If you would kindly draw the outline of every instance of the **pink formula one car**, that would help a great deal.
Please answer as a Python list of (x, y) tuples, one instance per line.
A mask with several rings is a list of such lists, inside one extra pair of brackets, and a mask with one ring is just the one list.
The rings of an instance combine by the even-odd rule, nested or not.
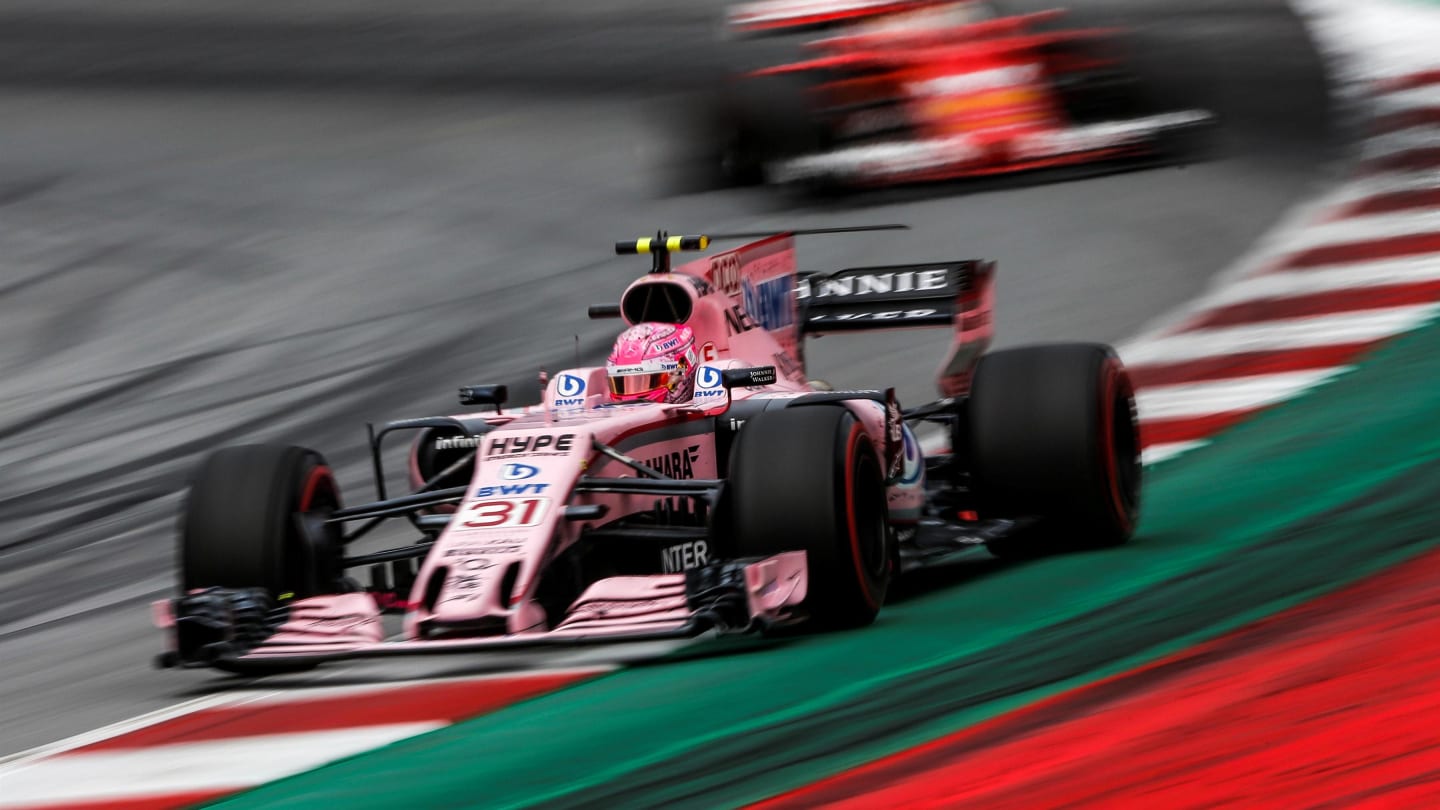
[[(999, 556), (1018, 556), (1125, 542), (1132, 532), (1141, 482), (1133, 399), (1127, 373), (1109, 347), (1087, 344), (1050, 345), (990, 352), (993, 263), (974, 260), (797, 273), (794, 239), (799, 231), (772, 235), (671, 269), (671, 251), (706, 249), (709, 238), (661, 236), (619, 244), (618, 253), (653, 253), (653, 270), (628, 286), (617, 305), (591, 307), (591, 317), (618, 317), (660, 340), (656, 379), (682, 383), (657, 400), (621, 394), (651, 371), (614, 354), (606, 366), (568, 369), (548, 378), (540, 404), (507, 408), (504, 386), (464, 386), (460, 403), (484, 410), (391, 422), (370, 433), (378, 500), (345, 507), (329, 467), (317, 452), (293, 446), (253, 445), (221, 449), (202, 463), (189, 491), (180, 536), (181, 595), (154, 606), (169, 643), (162, 665), (260, 672), (303, 668), (332, 659), (766, 630), (787, 625), (853, 627), (871, 622), (883, 605), (891, 577), (983, 545)], [(830, 332), (917, 327), (953, 329), (954, 343), (939, 372), (940, 400), (903, 411), (890, 390), (827, 390), (806, 378), (803, 339)], [(411, 492), (387, 494), (381, 446), (397, 432), (409, 433)], [(360, 554), (346, 549), (379, 522), (408, 520), (417, 539), (396, 549)], [(926, 455), (910, 428), (935, 422), (947, 451)], [(403, 612), (403, 639), (386, 640), (383, 612)], [(352, 569), (370, 570), (368, 588), (346, 575)]]
[(1164, 109), (1116, 55), (1114, 30), (1051, 28), (1060, 10), (1003, 17), (976, 0), (762, 0), (734, 6), (728, 28), (741, 37), (824, 30), (830, 35), (799, 44), (800, 59), (738, 74), (704, 104), (681, 166), (683, 186), (698, 187), (766, 183), (832, 190), (994, 175), (1087, 164), (1184, 159), (1196, 153), (1214, 118), (1207, 110)]

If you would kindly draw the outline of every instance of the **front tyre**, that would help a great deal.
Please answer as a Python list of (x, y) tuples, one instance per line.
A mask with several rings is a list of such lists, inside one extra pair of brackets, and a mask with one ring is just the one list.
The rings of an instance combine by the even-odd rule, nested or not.
[(736, 438), (730, 465), (731, 524), (739, 557), (761, 557), (794, 550), (806, 551), (809, 576), (805, 604), (812, 626), (842, 628), (871, 624), (884, 600), (893, 571), (885, 485), (879, 454), (861, 425), (846, 408), (835, 406), (802, 406), (764, 412), (748, 419)]
[(179, 555), (181, 583), (185, 591), (209, 587), (265, 589), (276, 601), (343, 591), (341, 534), (338, 524), (325, 525), (325, 519), (341, 505), (339, 490), (329, 466), (318, 453), (301, 447), (263, 444), (232, 447), (216, 451), (203, 462), (191, 484), (182, 520)]
[(1111, 347), (1095, 344), (1057, 344), (1000, 351), (984, 355), (976, 370), (965, 423), (976, 502), (982, 518), (1035, 519), (1031, 528), (988, 545), (997, 556), (1017, 557), (1118, 545), (1131, 538), (1138, 515), (1142, 475), (1133, 389), (1127, 372)]

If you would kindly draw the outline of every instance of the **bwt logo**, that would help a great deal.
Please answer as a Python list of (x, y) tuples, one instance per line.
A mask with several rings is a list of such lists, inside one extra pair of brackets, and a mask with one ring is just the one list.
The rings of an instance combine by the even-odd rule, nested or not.
[(548, 489), (549, 483), (532, 483), (528, 484), (514, 484), (479, 487), (474, 494), (476, 498), (486, 498), (501, 495), (515, 495), (542, 494)]
[(508, 463), (502, 467), (500, 478), (508, 481), (521, 480), (531, 478), (539, 473), (539, 469), (533, 466), (519, 463)]
[(583, 405), (584, 401), (583, 395), (586, 389), (586, 383), (584, 379), (576, 375), (564, 373), (558, 376), (556, 387), (557, 397), (554, 403), (556, 407), (571, 407)]
[(723, 396), (722, 375), (719, 369), (709, 366), (701, 366), (698, 373), (694, 399), (707, 399)]

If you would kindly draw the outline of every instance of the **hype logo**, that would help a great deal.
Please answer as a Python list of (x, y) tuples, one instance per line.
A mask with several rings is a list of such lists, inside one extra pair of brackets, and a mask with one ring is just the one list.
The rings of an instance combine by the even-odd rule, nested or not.
[(554, 404), (558, 407), (570, 407), (583, 405), (584, 401), (583, 395), (586, 389), (586, 383), (584, 379), (574, 374), (563, 373), (557, 377), (556, 389), (557, 397)]

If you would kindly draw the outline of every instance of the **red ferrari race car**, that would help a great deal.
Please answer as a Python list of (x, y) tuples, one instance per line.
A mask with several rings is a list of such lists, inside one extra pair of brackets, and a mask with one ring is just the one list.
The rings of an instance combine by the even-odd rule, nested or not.
[(801, 60), (754, 70), (732, 78), (686, 136), (680, 183), (687, 188), (768, 183), (827, 190), (982, 176), (1085, 164), (1173, 160), (1198, 152), (1197, 144), (1214, 120), (1209, 112), (1193, 109), (1163, 110), (1116, 55), (1116, 30), (1052, 28), (1062, 10), (1002, 17), (986, 4), (965, 0), (766, 0), (734, 6), (727, 27), (741, 38), (825, 29), (830, 36), (801, 43)]
[[(189, 489), (179, 536), (180, 596), (155, 603), (155, 618), (169, 638), (161, 665), (264, 673), (348, 658), (757, 631), (787, 626), (856, 627), (876, 618), (893, 577), (984, 546), (998, 556), (1022, 556), (1123, 543), (1134, 527), (1141, 483), (1133, 393), (1126, 371), (1109, 346), (1090, 344), (1047, 345), (990, 352), (993, 262), (970, 260), (799, 273), (794, 237), (843, 229), (781, 232), (672, 268), (670, 252), (707, 249), (709, 237), (661, 235), (617, 244), (620, 254), (650, 253), (654, 264), (611, 305), (590, 307), (591, 317), (614, 317), (628, 324), (604, 366), (570, 368), (544, 379), (540, 403), (512, 408), (503, 385), (461, 387), (463, 413), (398, 420), (368, 430), (377, 498), (348, 507), (323, 456), (303, 447), (261, 444), (220, 449), (202, 463)], [(937, 375), (941, 398), (906, 411), (890, 390), (832, 390), (807, 378), (803, 340), (828, 333), (911, 328), (949, 328), (954, 339)], [(387, 493), (383, 446), (395, 434), (407, 434), (410, 492)], [(351, 544), (385, 521), (408, 521), (412, 540), (387, 550), (355, 553)], [(926, 454), (912, 429), (929, 422), (946, 450)], [(384, 612), (403, 613), (401, 637), (386, 638)], [(346, 573), (369, 570), (368, 586)]]

